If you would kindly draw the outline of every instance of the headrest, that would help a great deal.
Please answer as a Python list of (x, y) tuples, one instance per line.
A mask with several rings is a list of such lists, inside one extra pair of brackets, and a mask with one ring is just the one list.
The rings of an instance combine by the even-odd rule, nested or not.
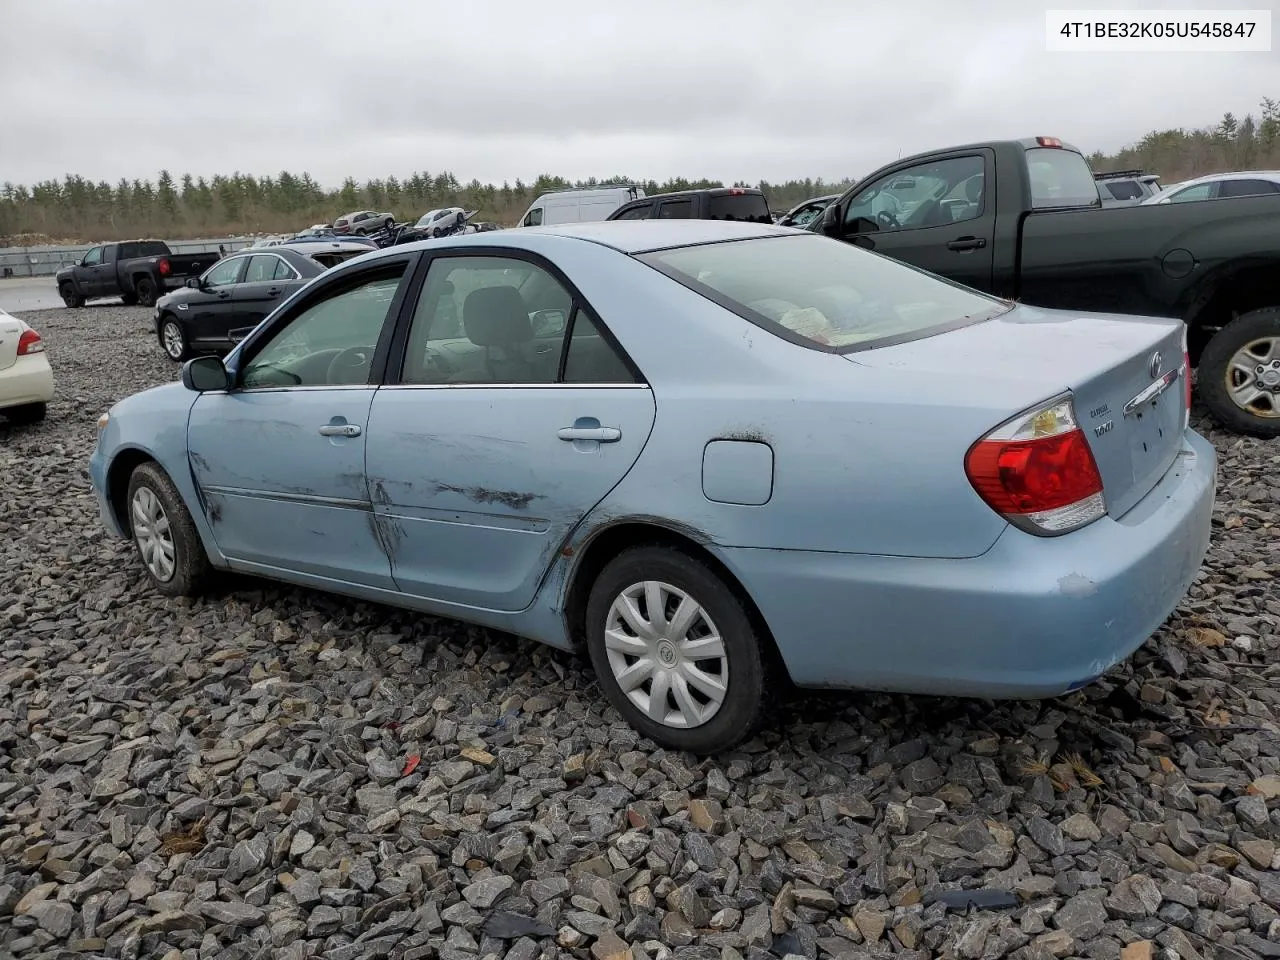
[(975, 176), (966, 183), (965, 190), (966, 196), (968, 201), (973, 202), (977, 201), (981, 195), (983, 187), (983, 178)]
[(525, 304), (518, 290), (506, 285), (475, 290), (468, 294), (464, 302), (463, 313), (464, 330), (469, 340), (478, 346), (488, 347), (505, 345), (528, 341), (535, 337)]

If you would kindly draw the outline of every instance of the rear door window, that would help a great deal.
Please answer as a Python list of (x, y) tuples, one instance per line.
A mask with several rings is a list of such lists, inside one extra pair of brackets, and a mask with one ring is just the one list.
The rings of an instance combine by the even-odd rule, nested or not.
[(726, 220), (756, 223), (773, 223), (764, 195), (756, 193), (752, 194), (737, 194), (711, 195), (708, 199), (708, 220)]
[(676, 199), (660, 202), (658, 219), (688, 219), (692, 218), (693, 203), (691, 198)]
[(1255, 179), (1237, 179), (1220, 182), (1219, 198), (1265, 195), (1277, 192), (1280, 188), (1275, 184), (1265, 180)]

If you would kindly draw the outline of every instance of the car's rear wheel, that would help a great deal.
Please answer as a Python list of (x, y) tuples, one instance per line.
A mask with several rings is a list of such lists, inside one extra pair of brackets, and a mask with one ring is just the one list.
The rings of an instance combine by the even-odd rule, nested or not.
[(384, 220), (384, 228), (389, 230), (393, 228), (394, 224), (394, 219), (389, 217)]
[(71, 308), (80, 308), (84, 306), (85, 302), (85, 298), (75, 293), (74, 287), (69, 283), (63, 283), (59, 289), (60, 295), (66, 307)]
[(150, 307), (154, 306), (156, 299), (156, 286), (154, 281), (148, 277), (142, 277), (137, 280), (134, 291), (138, 304), (145, 307)]
[(162, 324), (159, 337), (161, 345), (169, 358), (176, 362), (181, 362), (189, 358), (190, 352), (185, 333), (179, 323), (171, 317), (167, 317)]
[(127, 508), (130, 531), (139, 557), (152, 583), (159, 592), (171, 596), (193, 596), (201, 590), (209, 576), (210, 565), (194, 523), (177, 490), (165, 472), (153, 461), (135, 467), (129, 482)]
[(34, 423), (44, 420), (47, 414), (47, 403), (41, 402), (21, 405), (5, 409), (0, 409), (0, 416), (6, 417), (11, 425), (20, 425)]
[(1200, 356), (1197, 371), (1198, 391), (1214, 418), (1227, 428), (1240, 433), (1267, 438), (1280, 436), (1280, 307), (1268, 307), (1243, 314), (1218, 331), (1205, 346)]
[(608, 701), (639, 731), (664, 747), (704, 754), (726, 751), (754, 733), (765, 708), (763, 641), (741, 599), (714, 571), (688, 554), (668, 547), (644, 546), (627, 549), (604, 567), (592, 587), (586, 610), (586, 646)]
[(123, 293), (121, 297), (122, 305), (131, 306), (137, 305), (138, 301), (136, 294), (132, 293)]

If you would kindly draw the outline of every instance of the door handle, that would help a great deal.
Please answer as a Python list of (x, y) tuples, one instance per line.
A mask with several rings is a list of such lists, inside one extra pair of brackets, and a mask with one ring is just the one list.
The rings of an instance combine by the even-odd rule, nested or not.
[(612, 427), (565, 427), (558, 430), (558, 437), (565, 441), (583, 441), (614, 442), (618, 441), (622, 435), (620, 429)]
[(985, 238), (982, 238), (969, 236), (958, 238), (946, 244), (947, 249), (954, 251), (965, 251), (984, 248), (986, 244)]
[(268, 296), (278, 296), (282, 291), (278, 288), (271, 288), (266, 291)]
[(361, 433), (361, 427), (355, 424), (335, 423), (331, 423), (320, 427), (318, 431), (320, 435), (331, 437), (358, 437)]

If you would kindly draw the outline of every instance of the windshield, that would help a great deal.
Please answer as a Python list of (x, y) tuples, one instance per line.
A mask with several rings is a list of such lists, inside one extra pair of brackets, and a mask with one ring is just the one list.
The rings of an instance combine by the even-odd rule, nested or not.
[(651, 252), (637, 257), (666, 275), (769, 331), (802, 345), (844, 352), (920, 338), (999, 315), (1011, 308), (1009, 304), (852, 245), (813, 234), (704, 244)]
[(1058, 148), (1034, 148), (1026, 151), (1026, 160), (1031, 188), (1031, 205), (1033, 209), (1097, 205), (1100, 201), (1097, 183), (1084, 157), (1075, 151)]

